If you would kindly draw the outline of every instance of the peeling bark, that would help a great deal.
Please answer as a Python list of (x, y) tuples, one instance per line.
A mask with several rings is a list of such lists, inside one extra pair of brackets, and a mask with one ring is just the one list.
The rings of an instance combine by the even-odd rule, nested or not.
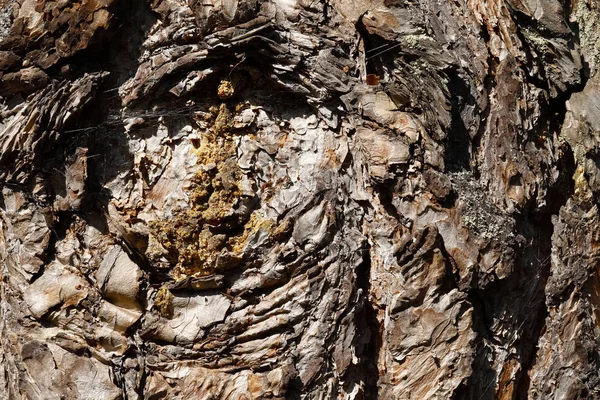
[(69, 1), (0, 0), (0, 266), (0, 399), (188, 399), (588, 399), (600, 397), (598, 197), (600, 186), (598, 155), (600, 83), (597, 73), (599, 5), (593, 0), (574, 0), (567, 6), (555, 0), (448, 1), (342, 0)]

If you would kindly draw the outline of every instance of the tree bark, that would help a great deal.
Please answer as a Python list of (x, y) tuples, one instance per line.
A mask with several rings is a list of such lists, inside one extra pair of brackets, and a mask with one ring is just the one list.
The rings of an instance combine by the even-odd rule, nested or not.
[(0, 399), (600, 399), (600, 153), (599, 2), (595, 0), (421, 0), (139, 0), (0, 0), (0, 371)]

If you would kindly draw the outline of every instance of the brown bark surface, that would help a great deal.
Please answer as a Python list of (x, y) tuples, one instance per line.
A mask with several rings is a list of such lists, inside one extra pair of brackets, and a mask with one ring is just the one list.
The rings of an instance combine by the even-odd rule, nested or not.
[(600, 3), (596, 0), (167, 0), (0, 0), (0, 399), (600, 399), (600, 81)]

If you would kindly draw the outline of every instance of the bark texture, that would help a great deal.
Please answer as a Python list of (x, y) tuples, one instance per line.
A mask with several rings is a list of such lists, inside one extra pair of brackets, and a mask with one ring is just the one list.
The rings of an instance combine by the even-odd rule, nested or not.
[(596, 0), (186, 0), (0, 0), (0, 399), (600, 399), (600, 74), (600, 2)]

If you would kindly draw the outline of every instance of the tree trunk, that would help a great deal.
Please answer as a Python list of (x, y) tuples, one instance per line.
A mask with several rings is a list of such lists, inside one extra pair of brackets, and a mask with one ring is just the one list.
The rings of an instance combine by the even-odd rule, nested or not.
[(572, 0), (567, 6), (556, 0), (152, 0), (0, 0), (0, 331), (0, 399), (600, 399), (600, 157), (599, 0)]

